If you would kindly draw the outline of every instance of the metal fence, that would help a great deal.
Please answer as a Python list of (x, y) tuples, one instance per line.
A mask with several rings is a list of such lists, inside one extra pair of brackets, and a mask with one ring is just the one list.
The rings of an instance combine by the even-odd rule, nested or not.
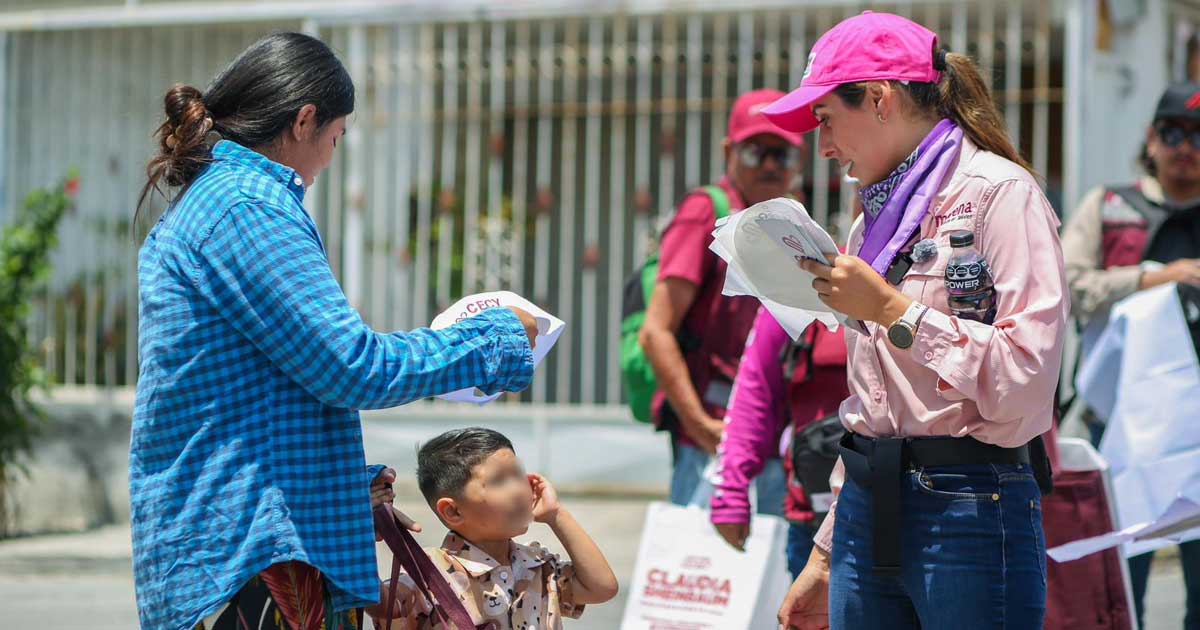
[(1200, 81), (1200, 3), (1193, 0), (1177, 0), (1169, 5), (1168, 21), (1171, 26), (1169, 37), (1170, 44), (1169, 49), (1170, 77), (1175, 80)]
[[(522, 402), (612, 405), (621, 401), (617, 348), (622, 283), (644, 256), (658, 225), (688, 190), (718, 178), (725, 167), (722, 144), (728, 108), (737, 94), (753, 88), (797, 86), (811, 43), (834, 23), (865, 8), (905, 13), (938, 31), (951, 50), (969, 52), (982, 64), (1020, 147), (1046, 179), (1053, 200), (1063, 187), (1064, 0), (978, 1), (960, 2), (804, 2), (794, 8), (718, 9), (663, 13), (560, 11), (543, 17), (325, 22), (311, 20), (262, 23), (10, 32), (4, 45), (3, 197), (10, 208), (30, 188), (51, 182), (76, 165), (83, 176), (78, 211), (65, 222), (51, 286), (40, 302), (31, 333), (42, 349), (46, 366), (58, 383), (127, 387), (136, 381), (136, 245), (130, 220), (165, 89), (175, 81), (202, 84), (248, 43), (271, 30), (302, 28), (320, 35), (340, 52), (359, 89), (358, 107), (343, 149), (307, 198), (347, 297), (375, 328), (390, 330), (421, 326), (463, 293), (504, 288), (524, 294), (568, 322), (568, 330)], [(837, 228), (851, 196), (832, 163), (817, 159), (814, 148), (800, 191), (816, 217)]]

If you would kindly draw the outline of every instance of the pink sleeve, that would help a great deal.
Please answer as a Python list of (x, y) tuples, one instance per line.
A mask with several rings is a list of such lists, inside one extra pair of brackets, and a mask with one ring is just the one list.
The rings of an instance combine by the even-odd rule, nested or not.
[(1047, 430), (1051, 417), (1051, 406), (1058, 381), (1069, 302), (1055, 215), (1039, 190), (1030, 183), (1016, 180), (999, 184), (990, 203), (981, 232), (980, 250), (993, 270), (999, 305), (994, 326), (963, 319), (930, 308), (919, 326), (911, 353), (913, 358), (939, 375), (939, 394), (949, 400), (971, 399), (988, 422), (1015, 423), (1011, 436), (1003, 446), (1016, 446)]
[(691, 194), (682, 201), (675, 215), (661, 237), (659, 252), (660, 260), (657, 280), (661, 281), (670, 278), (682, 279), (700, 287), (710, 272), (717, 256), (709, 250), (716, 221), (716, 215), (711, 199), (704, 194)]
[(845, 467), (839, 456), (830, 477), (830, 484), (834, 499), (828, 512), (814, 538), (814, 544), (827, 553), (832, 553), (833, 533), (835, 522), (835, 513), (837, 505), (837, 500), (844, 483), (845, 475)]
[(726, 426), (718, 454), (717, 481), (711, 504), (711, 519), (713, 523), (748, 523), (750, 519), (748, 488), (751, 480), (762, 472), (766, 460), (777, 453), (781, 428), (784, 423), (785, 388), (780, 356), (789, 339), (787, 334), (765, 308), (760, 310), (737, 373), (731, 403), (726, 415)]

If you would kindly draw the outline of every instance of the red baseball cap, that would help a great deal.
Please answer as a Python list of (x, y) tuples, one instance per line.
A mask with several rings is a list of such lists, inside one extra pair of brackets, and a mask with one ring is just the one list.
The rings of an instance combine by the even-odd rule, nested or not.
[(735, 144), (753, 136), (765, 133), (777, 136), (795, 146), (803, 146), (804, 142), (803, 135), (782, 129), (763, 115), (763, 109), (786, 95), (782, 92), (777, 90), (764, 89), (747, 92), (737, 98), (730, 113), (728, 125), (728, 138)]
[(811, 131), (819, 125), (811, 110), (811, 105), (843, 84), (870, 81), (892, 80), (937, 83), (942, 74), (934, 68), (934, 53), (939, 40), (932, 31), (902, 16), (866, 11), (861, 14), (844, 20), (823, 35), (812, 48), (800, 87), (762, 110), (766, 117), (778, 126), (793, 132), (804, 133)]

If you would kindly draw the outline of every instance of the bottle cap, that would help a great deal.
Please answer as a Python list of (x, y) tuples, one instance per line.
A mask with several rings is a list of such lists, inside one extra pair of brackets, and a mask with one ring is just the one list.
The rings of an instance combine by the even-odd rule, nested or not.
[(950, 236), (950, 243), (952, 247), (957, 248), (968, 247), (974, 245), (974, 236), (973, 232), (965, 230), (953, 232)]

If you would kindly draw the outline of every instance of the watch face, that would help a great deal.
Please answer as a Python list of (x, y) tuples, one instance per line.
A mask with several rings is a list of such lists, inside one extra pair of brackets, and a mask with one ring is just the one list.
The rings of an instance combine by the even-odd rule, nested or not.
[(887, 334), (892, 344), (898, 348), (902, 349), (906, 349), (912, 346), (914, 340), (913, 333), (908, 327), (900, 324), (894, 324), (888, 328)]

